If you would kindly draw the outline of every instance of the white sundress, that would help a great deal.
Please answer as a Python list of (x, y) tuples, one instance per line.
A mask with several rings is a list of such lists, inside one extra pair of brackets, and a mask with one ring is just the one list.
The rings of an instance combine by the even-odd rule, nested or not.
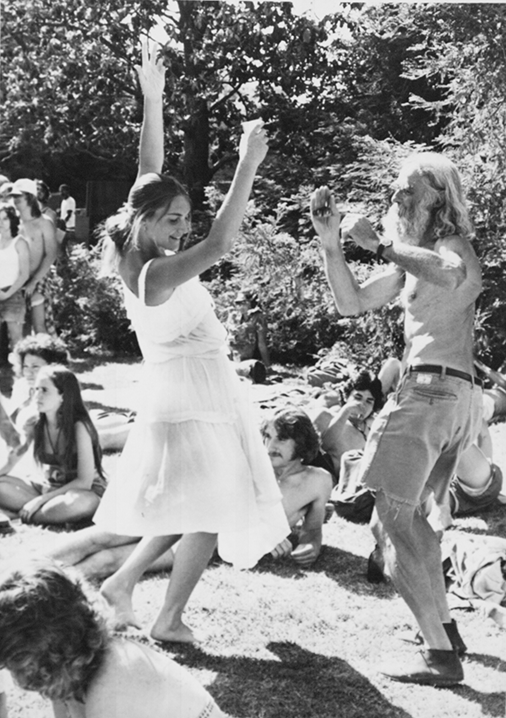
[(119, 534), (146, 536), (206, 532), (218, 534), (218, 552), (223, 559), (241, 568), (251, 567), (288, 535), (290, 530), (281, 501), (282, 497), (260, 435), (257, 415), (247, 398), (245, 386), (241, 383), (227, 357), (226, 332), (214, 313), (212, 299), (197, 277), (179, 286), (167, 301), (155, 307), (145, 305), (145, 280), (149, 262), (142, 269), (139, 279), (139, 299), (125, 286), (125, 302), (128, 315), (136, 332), (144, 360), (139, 391), (140, 400), (137, 415), (118, 465), (94, 518), (99, 527)]

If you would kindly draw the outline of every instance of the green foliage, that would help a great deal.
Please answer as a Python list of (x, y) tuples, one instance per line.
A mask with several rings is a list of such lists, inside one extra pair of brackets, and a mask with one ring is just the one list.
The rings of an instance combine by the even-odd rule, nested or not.
[(309, 363), (322, 346), (330, 346), (341, 336), (336, 311), (324, 276), (317, 242), (313, 240), (301, 244), (287, 233), (280, 232), (275, 219), (268, 221), (258, 221), (258, 212), (252, 207), (240, 237), (228, 261), (232, 264), (231, 277), (227, 282), (218, 271), (208, 285), (215, 300), (218, 314), (222, 321), (226, 319), (238, 289), (252, 288), (259, 292), (261, 305), (265, 313), (269, 328), (269, 347), (274, 361), (297, 363)]
[[(288, 206), (305, 201), (307, 217), (308, 193), (304, 192), (302, 197), (287, 198), (286, 203), (282, 203), (276, 216), (265, 218), (260, 207), (251, 202), (240, 235), (231, 254), (226, 260), (227, 272), (220, 271), (224, 261), (214, 270), (208, 286), (216, 302), (218, 315), (225, 322), (238, 289), (251, 288), (257, 290), (269, 327), (269, 347), (274, 360), (298, 364), (313, 363), (316, 358), (329, 350), (338, 342), (348, 348), (354, 358), (361, 363), (379, 365), (387, 355), (399, 356), (402, 349), (400, 307), (391, 307), (359, 317), (341, 318), (337, 311), (326, 279), (318, 240), (310, 236), (310, 230), (298, 240), (280, 229)], [(361, 279), (365, 279), (378, 268), (356, 263), (353, 269)], [(222, 197), (216, 190), (208, 189), (208, 195), (211, 206), (218, 206)]]
[(123, 294), (118, 276), (100, 277), (100, 269), (99, 248), (89, 250), (81, 245), (70, 248), (67, 259), (60, 260), (57, 274), (53, 281), (54, 287), (53, 299), (56, 323), (62, 338), (71, 348), (81, 351), (105, 350), (117, 354), (140, 354), (135, 335), (132, 331), (124, 309)]
[[(399, 352), (399, 308), (394, 306), (362, 318), (340, 319), (331, 301), (307, 209), (312, 188), (328, 183), (344, 210), (365, 213), (378, 229), (389, 200), (389, 188), (405, 155), (418, 149), (442, 149), (455, 159), (464, 178), (476, 227), (476, 249), (482, 264), (485, 286), (478, 305), (477, 347), (483, 359), (497, 367), (505, 358), (506, 253), (506, 7), (501, 4), (415, 3), (339, 4), (322, 20), (294, 14), (291, 3), (203, 2), (148, 0), (126, 6), (121, 0), (53, 0), (5, 0), (3, 5), (0, 143), (1, 170), (14, 176), (39, 176), (54, 185), (64, 180), (73, 184), (82, 198), (86, 180), (135, 177), (141, 99), (134, 68), (139, 59), (138, 39), (158, 22), (169, 36), (163, 50), (167, 71), (165, 114), (167, 170), (185, 178), (193, 195), (198, 237), (206, 235), (211, 214), (201, 202), (210, 183), (223, 190), (230, 181), (241, 120), (259, 115), (269, 122), (271, 150), (255, 185), (255, 202), (235, 252), (210, 273), (212, 290), (223, 313), (237, 286), (250, 283), (261, 287), (272, 332), (275, 357), (301, 362), (338, 342), (348, 342), (357, 353)], [(58, 316), (69, 340), (124, 348), (132, 340), (116, 284), (103, 284), (78, 256), (81, 278), (68, 266), (60, 278)], [(350, 243), (345, 248), (347, 258), (364, 277), (372, 270), (370, 255)]]

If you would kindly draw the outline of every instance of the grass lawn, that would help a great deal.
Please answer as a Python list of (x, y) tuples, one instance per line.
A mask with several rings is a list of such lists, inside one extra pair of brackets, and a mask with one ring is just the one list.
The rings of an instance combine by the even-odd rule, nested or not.
[[(363, 717), (464, 718), (505, 716), (506, 652), (506, 633), (476, 611), (453, 610), (469, 652), (465, 660), (465, 682), (458, 687), (442, 689), (390, 682), (378, 673), (382, 662), (393, 658), (408, 661), (415, 648), (398, 640), (399, 633), (413, 626), (411, 614), (390, 585), (368, 583), (365, 576), (367, 557), (374, 546), (368, 527), (352, 525), (334, 516), (324, 529), (325, 549), (314, 567), (302, 571), (289, 560), (278, 562), (264, 558), (254, 570), (239, 572), (218, 561), (211, 562), (190, 601), (186, 615), (189, 625), (206, 637), (199, 646), (160, 648), (184, 665), (208, 688), (224, 711), (237, 718), (350, 718)], [(132, 393), (138, 373), (138, 365), (111, 363), (94, 366), (76, 362), (85, 392), (85, 399), (93, 406), (132, 408)], [(0, 558), (43, 552), (59, 541), (59, 532), (18, 524), (16, 534), (0, 539)], [(149, 627), (163, 598), (168, 575), (147, 575), (136, 588), (135, 606), (144, 626)], [(449, 533), (487, 534), (506, 537), (506, 507), (498, 508), (477, 518), (459, 519)], [(14, 688), (9, 695), (11, 716), (27, 718), (50, 718), (51, 712), (45, 700)], [(281, 385), (254, 389), (257, 403), (264, 407), (280, 400)], [(499, 465), (506, 470), (504, 424), (491, 427)], [(283, 384), (293, 398), (299, 396), (300, 380), (291, 376)], [(115, 456), (105, 458), (111, 468)], [(143, 634), (135, 633), (140, 640), (149, 641)]]

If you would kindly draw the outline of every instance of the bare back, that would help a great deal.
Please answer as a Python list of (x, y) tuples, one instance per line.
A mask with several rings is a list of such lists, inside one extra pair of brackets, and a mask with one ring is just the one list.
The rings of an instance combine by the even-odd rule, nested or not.
[[(198, 718), (212, 699), (207, 692), (190, 673), (163, 654), (147, 646), (132, 641), (117, 638), (113, 640), (102, 667), (91, 685), (86, 696), (84, 718), (105, 718), (105, 716), (135, 716), (139, 718), (166, 718), (170, 716), (177, 718)], [(80, 718), (84, 715), (78, 712), (80, 707), (76, 705), (71, 714), (73, 718)], [(215, 707), (212, 714), (213, 718), (218, 718), (224, 714)]]

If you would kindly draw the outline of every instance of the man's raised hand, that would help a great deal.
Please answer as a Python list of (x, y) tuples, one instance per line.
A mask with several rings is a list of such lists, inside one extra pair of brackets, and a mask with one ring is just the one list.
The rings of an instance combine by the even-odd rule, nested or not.
[(337, 207), (334, 199), (328, 187), (322, 186), (314, 191), (311, 196), (310, 205), (311, 217), (314, 228), (321, 240), (324, 249), (337, 246), (339, 242), (339, 231), (341, 219), (341, 215)]

